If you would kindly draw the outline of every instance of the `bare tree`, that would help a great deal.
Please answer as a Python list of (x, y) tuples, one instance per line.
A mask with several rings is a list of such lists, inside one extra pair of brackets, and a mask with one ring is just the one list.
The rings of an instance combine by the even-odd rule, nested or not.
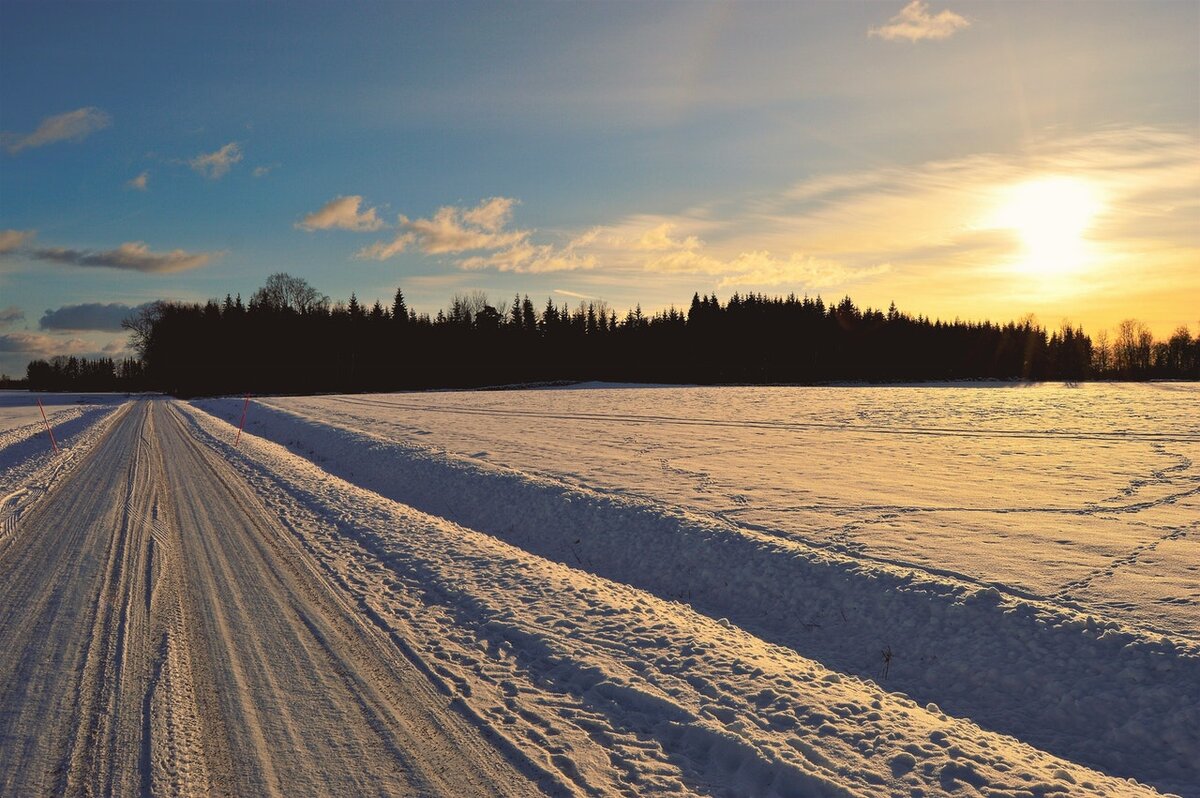
[(252, 297), (251, 302), (260, 306), (277, 310), (289, 309), (299, 314), (304, 314), (327, 309), (329, 305), (329, 297), (322, 294), (304, 279), (281, 272), (270, 275), (262, 288), (258, 289)]
[(162, 317), (166, 303), (159, 301), (142, 306), (139, 310), (122, 320), (121, 327), (131, 332), (131, 344), (141, 359), (145, 360), (150, 346), (155, 325)]
[[(450, 320), (460, 324), (470, 325), (490, 306), (486, 292), (479, 289), (473, 289), (464, 293), (455, 293), (451, 298)], [(495, 312), (494, 307), (491, 312)]]
[(490, 305), (488, 296), (485, 291), (478, 289), (472, 289), (462, 296), (462, 301), (465, 309), (469, 311), (473, 317), (478, 315), (483, 310)]
[(1113, 359), (1116, 370), (1127, 376), (1148, 371), (1150, 366), (1153, 338), (1145, 323), (1135, 319), (1125, 319), (1118, 325), (1116, 339), (1113, 345)]
[(1093, 367), (1098, 374), (1103, 375), (1107, 373), (1111, 366), (1111, 348), (1109, 342), (1109, 335), (1107, 330), (1102, 329), (1097, 334), (1093, 349)]

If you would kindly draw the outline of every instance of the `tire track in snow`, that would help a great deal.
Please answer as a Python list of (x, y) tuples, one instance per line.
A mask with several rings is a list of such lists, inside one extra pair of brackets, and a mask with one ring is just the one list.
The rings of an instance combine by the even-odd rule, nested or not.
[(219, 718), (226, 747), (224, 777), (239, 790), (265, 794), (526, 794), (534, 788), (473, 731), (462, 724), (447, 705), (376, 630), (325, 580), (277, 521), (273, 521), (251, 489), (213, 450), (196, 442), (175, 411), (159, 405), (165, 449), (171, 454), (164, 468), (170, 484), (188, 483), (199, 501), (174, 501), (177, 526), (206, 532), (183, 537), (183, 560), (188, 563), (187, 602), (199, 659), (205, 666), (201, 703), (208, 714)]
[[(3, 688), (0, 759), (5, 795), (207, 795), (205, 782), (168, 789), (151, 775), (165, 766), (149, 745), (147, 714), (164, 699), (179, 707), (173, 686), (181, 680), (168, 671), (166, 689), (154, 690), (164, 670), (157, 662), (155, 631), (164, 627), (156, 598), (169, 595), (154, 577), (169, 568), (152, 543), (154, 486), (152, 424), (142, 405), (119, 413), (89, 454), (23, 518), (24, 534), (0, 555), (0, 605), (13, 608), (0, 626), (0, 684)], [(203, 771), (195, 753), (188, 772)]]

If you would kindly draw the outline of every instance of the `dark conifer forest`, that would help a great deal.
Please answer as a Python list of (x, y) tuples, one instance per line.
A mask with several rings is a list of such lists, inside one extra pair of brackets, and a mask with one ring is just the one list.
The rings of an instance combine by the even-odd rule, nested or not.
[(636, 308), (620, 316), (601, 301), (558, 306), (552, 299), (536, 306), (528, 296), (514, 296), (509, 304), (494, 305), (480, 292), (455, 296), (449, 308), (433, 317), (410, 310), (400, 289), (389, 306), (363, 306), (353, 294), (347, 302), (334, 304), (302, 279), (276, 273), (245, 304), (239, 296), (205, 304), (157, 303), (126, 321), (141, 360), (58, 358), (28, 365), (29, 388), (37, 390), (159, 390), (183, 396), (241, 393), (354, 392), (587, 380), (670, 383), (747, 384), (977, 380), (1200, 379), (1200, 343), (1183, 326), (1167, 341), (1154, 341), (1147, 328), (1137, 321), (1123, 321), (1112, 340), (1104, 333), (1095, 340), (1069, 324), (1051, 333), (1032, 320), (1004, 323), (932, 320), (898, 311), (860, 308), (848, 297), (828, 305), (819, 297), (735, 295), (726, 300), (695, 294), (686, 310), (670, 309), (649, 315)]

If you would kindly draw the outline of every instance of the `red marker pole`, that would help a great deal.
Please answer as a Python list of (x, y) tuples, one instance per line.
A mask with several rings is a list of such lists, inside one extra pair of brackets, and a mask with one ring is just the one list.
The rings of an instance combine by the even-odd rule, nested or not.
[(59, 453), (59, 447), (58, 447), (44, 410), (41, 400), (38, 397), (37, 402), (45, 425), (54, 449), (55, 453)]
[(238, 433), (235, 439), (235, 448), (237, 447), (244, 427), (249, 401), (249, 395), (247, 394), (245, 398), (241, 420), (239, 427)]

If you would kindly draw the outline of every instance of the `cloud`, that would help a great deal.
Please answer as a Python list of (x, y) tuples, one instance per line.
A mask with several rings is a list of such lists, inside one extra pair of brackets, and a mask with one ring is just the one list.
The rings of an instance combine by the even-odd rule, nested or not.
[(497, 197), (485, 201), (473, 209), (463, 209), (451, 206), (441, 207), (431, 219), (420, 219), (410, 220), (400, 217), (401, 227), (414, 233), (423, 252), (430, 254), (455, 253), (473, 250), (494, 249), (516, 244), (528, 236), (528, 231), (503, 231), (496, 225), (503, 225), (507, 218), (507, 209), (497, 210)]
[(358, 195), (336, 197), (318, 210), (308, 214), (294, 227), (307, 231), (341, 229), (361, 232), (378, 230), (385, 226), (383, 221), (379, 219), (375, 207), (359, 211), (364, 198)]
[(415, 243), (424, 254), (443, 254), (482, 250), (496, 250), (523, 245), (532, 231), (503, 229), (511, 218), (511, 210), (518, 202), (512, 198), (495, 197), (484, 200), (473, 208), (443, 206), (430, 218), (410, 219), (402, 214), (398, 217), (400, 232), (390, 243), (378, 242), (359, 251), (357, 257), (384, 260), (404, 251), (409, 246)]
[(96, 107), (85, 107), (70, 112), (45, 118), (31, 134), (24, 135), (7, 132), (0, 134), (0, 140), (10, 154), (16, 154), (24, 150), (40, 147), (52, 143), (65, 140), (80, 141), (92, 133), (112, 125), (111, 116)]
[(88, 351), (90, 347), (85, 340), (77, 338), (65, 338), (35, 333), (15, 332), (0, 335), (0, 353), (13, 353), (36, 357), (47, 357), (60, 354), (76, 354)]
[(595, 257), (588, 254), (579, 255), (570, 245), (563, 248), (557, 248), (549, 244), (536, 245), (523, 240), (508, 248), (483, 256), (475, 256), (458, 261), (459, 268), (474, 270), (494, 268), (502, 272), (529, 273), (540, 273), (589, 269), (595, 268), (597, 264)]
[(6, 326), (25, 319), (25, 315), (24, 310), (16, 305), (0, 308), (0, 326)]
[(594, 296), (563, 289), (559, 289), (553, 289), (553, 293), (567, 296), (583, 300), (594, 299), (596, 298)]
[(28, 242), (32, 240), (36, 233), (34, 230), (23, 230), (7, 229), (5, 230), (0, 230), (0, 255), (14, 252)]
[(208, 179), (219, 179), (229, 172), (232, 166), (243, 159), (243, 155), (238, 142), (230, 142), (214, 152), (198, 155), (188, 162), (192, 169)]
[(361, 249), (356, 253), (356, 257), (363, 259), (386, 260), (406, 250), (416, 239), (415, 233), (402, 233), (389, 242), (377, 242)]
[(133, 354), (133, 350), (127, 338), (115, 339), (111, 341), (102, 348), (102, 354), (112, 357), (123, 355)]
[(868, 33), (888, 41), (907, 40), (914, 43), (923, 40), (939, 40), (948, 38), (961, 29), (967, 28), (971, 24), (966, 18), (947, 9), (935, 14), (930, 13), (928, 4), (919, 0), (912, 0), (884, 26), (870, 29)]
[(254, 168), (251, 175), (256, 178), (266, 177), (272, 170), (274, 168), (270, 166), (259, 165)]
[(681, 240), (672, 239), (670, 234), (675, 225), (669, 222), (664, 222), (645, 231), (637, 241), (632, 245), (634, 249), (649, 251), (690, 251), (701, 247), (701, 242), (694, 236), (689, 236)]
[(126, 187), (141, 191), (146, 191), (148, 187), (148, 171), (143, 171), (143, 172), (126, 182)]
[(150, 303), (137, 306), (131, 306), (120, 303), (85, 303), (74, 305), (66, 305), (54, 310), (46, 310), (39, 321), (39, 328), (43, 330), (67, 330), (116, 331), (121, 329), (121, 321), (147, 307)]
[(464, 222), (494, 233), (505, 226), (511, 218), (513, 207), (519, 202), (512, 198), (494, 197), (485, 200), (474, 208), (462, 212), (462, 217)]
[(713, 247), (694, 233), (682, 235), (675, 232), (689, 220), (670, 221), (651, 216), (639, 216), (613, 225), (593, 228), (575, 239), (561, 250), (553, 253), (543, 253), (543, 267), (560, 264), (555, 259), (569, 254), (572, 265), (604, 263), (607, 271), (624, 270), (673, 275), (699, 275), (719, 277), (718, 287), (791, 285), (809, 290), (839, 286), (882, 274), (890, 269), (890, 265), (849, 266), (831, 258), (819, 258), (797, 251), (781, 258), (766, 250), (735, 250), (733, 255), (724, 254), (728, 247)]
[(840, 286), (882, 275), (891, 269), (890, 262), (859, 268), (850, 268), (836, 261), (815, 258), (798, 253), (794, 253), (786, 259), (773, 258), (767, 251), (742, 253), (731, 265), (730, 273), (719, 281), (718, 288), (745, 286), (779, 286), (783, 285), (802, 286), (806, 291)]
[(148, 273), (173, 273), (202, 267), (223, 253), (217, 252), (190, 253), (179, 249), (160, 253), (152, 252), (144, 242), (127, 242), (112, 250), (103, 251), (89, 250), (77, 250), (59, 247), (38, 248), (30, 253), (34, 259), (87, 267), (104, 267)]

